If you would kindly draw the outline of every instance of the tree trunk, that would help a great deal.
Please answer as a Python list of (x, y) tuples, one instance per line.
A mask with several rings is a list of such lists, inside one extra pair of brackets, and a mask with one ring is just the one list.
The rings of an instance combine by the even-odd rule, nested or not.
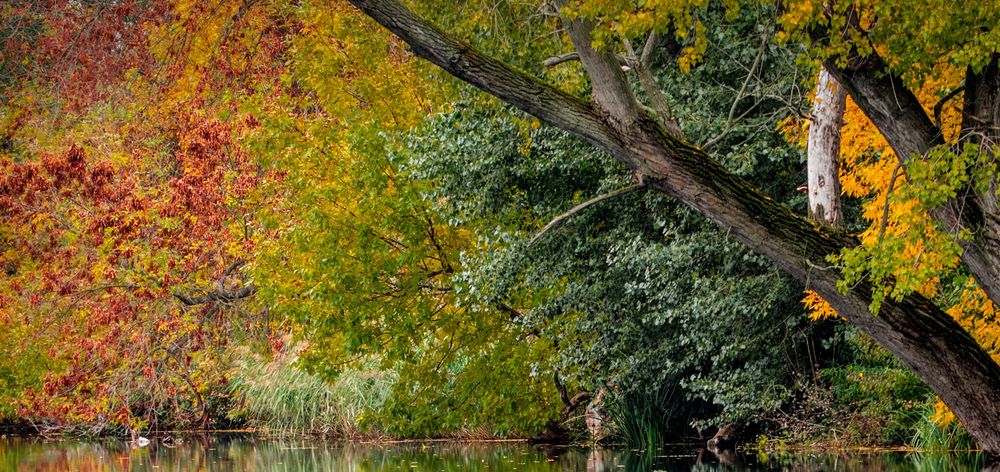
[[(963, 241), (963, 258), (975, 276), (978, 283), (997, 305), (1000, 300), (1000, 205), (996, 175), (991, 175), (991, 181), (984, 191), (975, 190), (973, 196), (962, 199), (967, 210), (960, 214), (964, 226), (973, 231), (972, 241)], [(979, 74), (971, 70), (966, 73), (962, 128), (960, 142), (977, 144), (981, 147), (980, 152), (993, 152), (1000, 143), (1000, 63), (1000, 54), (994, 54), (989, 64)]]
[(396, 0), (351, 0), (358, 8), (410, 44), (415, 53), (465, 81), (551, 124), (573, 133), (604, 150), (644, 178), (651, 187), (678, 199), (705, 215), (729, 233), (800, 280), (825, 298), (839, 313), (898, 358), (935, 391), (963, 423), (983, 449), (992, 454), (1000, 454), (1000, 368), (958, 323), (927, 299), (915, 293), (898, 302), (886, 301), (877, 317), (869, 311), (871, 288), (862, 282), (843, 293), (836, 288), (839, 271), (826, 266), (826, 256), (857, 244), (855, 239), (838, 231), (820, 227), (756, 191), (750, 184), (726, 170), (705, 153), (671, 136), (651, 116), (635, 111), (634, 98), (622, 93), (624, 76), (611, 70), (619, 67), (615, 58), (589, 50), (588, 25), (578, 21), (567, 21), (569, 32), (593, 83), (595, 103), (594, 107), (485, 55), (448, 36), (412, 13)]
[[(844, 66), (831, 59), (824, 63), (826, 68), (848, 91), (854, 101), (885, 137), (904, 166), (913, 158), (924, 154), (933, 147), (946, 144), (940, 131), (928, 117), (921, 104), (899, 76), (890, 72), (884, 60), (874, 52), (863, 56), (853, 50)], [(962, 259), (966, 267), (994, 304), (1000, 306), (1000, 208), (997, 201), (997, 184), (994, 177), (989, 189), (984, 193), (973, 190), (962, 193), (930, 213), (943, 228), (956, 236), (964, 229), (971, 231), (972, 239), (958, 239), (963, 249)], [(998, 55), (994, 54), (988, 66), (979, 75), (970, 70), (966, 74), (966, 87), (963, 112), (962, 141), (982, 143), (995, 148), (1000, 132), (1000, 70), (998, 66)]]
[(841, 136), (840, 132), (846, 105), (846, 91), (826, 69), (820, 71), (812, 111), (811, 123), (809, 127), (807, 147), (807, 179), (809, 210), (809, 216), (817, 222), (831, 226), (839, 227), (844, 223), (840, 196), (839, 167)]

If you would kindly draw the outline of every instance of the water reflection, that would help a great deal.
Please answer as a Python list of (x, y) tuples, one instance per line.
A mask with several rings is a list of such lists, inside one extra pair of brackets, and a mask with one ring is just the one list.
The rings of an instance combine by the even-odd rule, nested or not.
[(268, 439), (244, 436), (202, 436), (185, 438), (180, 444), (160, 437), (144, 448), (133, 448), (123, 441), (45, 441), (34, 439), (0, 439), (0, 471), (78, 471), (83, 472), (128, 471), (356, 471), (572, 471), (605, 472), (658, 470), (673, 471), (752, 470), (817, 471), (979, 471), (986, 465), (983, 457), (976, 454), (859, 453), (842, 454), (803, 453), (768, 456), (731, 453), (718, 455), (702, 450), (678, 447), (649, 454), (639, 451), (611, 449), (561, 448), (538, 448), (516, 443), (444, 443), (376, 445), (349, 445), (313, 440)]

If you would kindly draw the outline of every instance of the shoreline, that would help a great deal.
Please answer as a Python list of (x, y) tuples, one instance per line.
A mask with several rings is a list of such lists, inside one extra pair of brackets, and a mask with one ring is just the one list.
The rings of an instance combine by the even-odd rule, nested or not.
[[(481, 444), (522, 444), (542, 448), (568, 448), (621, 450), (630, 448), (622, 444), (598, 444), (582, 442), (563, 444), (530, 444), (527, 438), (465, 438), (459, 437), (437, 438), (377, 439), (357, 439), (329, 437), (316, 433), (306, 433), (290, 434), (248, 429), (225, 429), (221, 430), (174, 430), (146, 433), (149, 438), (203, 437), (246, 436), (257, 437), (263, 440), (297, 440), (330, 443), (346, 446), (380, 446), (438, 444), (468, 445)], [(842, 454), (884, 454), (895, 453), (944, 454), (983, 453), (981, 449), (923, 449), (905, 445), (889, 446), (830, 446), (819, 443), (804, 443), (764, 445), (757, 447), (752, 441), (734, 447), (736, 451), (745, 454), (760, 454), (775, 455), (805, 453)], [(37, 433), (0, 431), (0, 441), (15, 440), (41, 440), (47, 442), (78, 442), (120, 440), (129, 442), (128, 437), (111, 435), (86, 436), (62, 435), (47, 436)], [(687, 449), (691, 450), (708, 449), (700, 443), (665, 443), (659, 450), (672, 450)]]

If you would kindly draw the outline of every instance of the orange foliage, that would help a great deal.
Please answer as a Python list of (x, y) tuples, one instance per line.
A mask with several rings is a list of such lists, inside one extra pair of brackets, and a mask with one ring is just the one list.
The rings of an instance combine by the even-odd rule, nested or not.
[[(893, 256), (896, 264), (891, 271), (897, 283), (909, 283), (925, 296), (936, 297), (942, 289), (942, 279), (958, 267), (958, 254), (935, 250), (942, 240), (952, 238), (941, 231), (913, 198), (903, 198), (908, 181), (898, 163), (899, 159), (879, 132), (853, 101), (849, 100), (842, 129), (841, 182), (844, 195), (863, 199), (862, 216), (870, 225), (859, 235), (863, 246), (875, 248), (889, 239), (906, 240), (906, 245)], [(1000, 325), (995, 318), (995, 308), (983, 291), (969, 278), (959, 297), (947, 310), (996, 360), (1000, 361)], [(916, 93), (928, 114), (933, 117), (933, 107), (944, 93), (958, 86), (963, 72), (952, 67), (941, 66)], [(950, 143), (957, 138), (961, 117), (961, 94), (948, 102), (941, 110), (942, 131)], [(814, 320), (836, 317), (834, 309), (813, 291), (807, 291), (803, 302)], [(955, 416), (939, 401), (932, 419), (942, 424), (952, 421)], [(793, 123), (784, 123), (790, 138), (802, 143), (801, 129)]]
[[(19, 411), (42, 425), (85, 424), (95, 432), (107, 427), (138, 428), (164, 426), (204, 426), (210, 406), (206, 394), (226, 382), (227, 345), (240, 334), (263, 337), (267, 313), (255, 310), (251, 299), (211, 299), (209, 293), (236, 293), (252, 286), (239, 267), (251, 261), (261, 233), (254, 217), (268, 182), (279, 178), (242, 149), (240, 138), (258, 125), (228, 97), (270, 86), (282, 75), (285, 25), (268, 6), (242, 10), (253, 3), (223, 0), (219, 2), (192, 2), (181, 11), (181, 2), (36, 2), (14, 9), (19, 22), (41, 21), (46, 27), (26, 44), (2, 44), (4, 56), (20, 53), (29, 70), (5, 84), (4, 96), (16, 98), (4, 104), (7, 119), (0, 119), (0, 264), (6, 276), (0, 280), (0, 325), (25, 327), (56, 365), (39, 388), (27, 392)], [(195, 69), (203, 72), (194, 79), (183, 74)]]
[(839, 316), (834, 308), (824, 299), (817, 293), (810, 289), (806, 289), (802, 303), (809, 312), (809, 318), (814, 321), (839, 318)]

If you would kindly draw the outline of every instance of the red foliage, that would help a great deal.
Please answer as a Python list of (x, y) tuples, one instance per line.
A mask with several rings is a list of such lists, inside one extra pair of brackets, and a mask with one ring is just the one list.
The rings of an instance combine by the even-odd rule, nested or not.
[[(213, 118), (227, 106), (207, 97), (214, 92), (249, 93), (283, 74), (285, 36), (295, 28), (280, 18), (280, 11), (251, 2), (195, 2), (185, 23), (164, 0), (81, 1), (22, 0), (0, 3), (0, 29), (18, 33), (0, 37), (0, 101), (22, 95), (0, 132), (0, 248), (11, 248), (12, 258), (0, 251), (0, 267), (8, 276), (0, 280), (0, 319), (23, 319), (62, 367), (26, 396), (21, 411), (40, 421), (130, 425), (138, 418), (151, 423), (170, 417), (175, 426), (200, 419), (206, 404), (204, 391), (225, 377), (219, 368), (235, 330), (253, 330), (263, 321), (242, 300), (189, 305), (180, 299), (247, 285), (236, 262), (253, 260), (254, 239), (259, 232), (253, 217), (263, 182), (278, 177), (258, 167), (241, 147), (235, 135), (260, 124), (249, 115), (228, 123)], [(120, 112), (133, 86), (150, 92), (148, 108), (132, 112), (128, 123), (108, 119), (102, 132), (118, 133), (111, 153), (104, 151), (100, 138), (66, 138), (64, 152), (33, 152), (26, 130), (41, 123), (58, 133), (75, 118), (92, 117), (109, 106)], [(198, 92), (178, 103), (171, 93), (172, 80), (188, 79), (193, 52), (189, 39), (198, 33), (199, 22), (222, 11), (225, 32), (206, 62), (198, 63), (203, 80), (183, 83)], [(150, 35), (169, 25), (165, 59), (151, 53)]]
[[(186, 117), (182, 122), (168, 172), (148, 167), (154, 161), (138, 153), (128, 164), (118, 165), (105, 160), (91, 161), (81, 147), (74, 145), (58, 155), (42, 155), (38, 162), (15, 163), (9, 158), (0, 159), (0, 212), (13, 233), (9, 238), (22, 256), (6, 286), (12, 302), (5, 309), (25, 308), (32, 313), (32, 324), (45, 327), (56, 357), (65, 362), (65, 370), (48, 376), (43, 387), (27, 396), (21, 412), (39, 420), (127, 424), (134, 414), (110, 413), (98, 406), (110, 396), (112, 404), (136, 406), (148, 422), (167, 411), (176, 416), (183, 410), (199, 412), (206, 407), (197, 382), (214, 382), (211, 373), (218, 354), (208, 346), (226, 347), (234, 322), (247, 316), (222, 316), (223, 311), (245, 313), (239, 304), (206, 303), (188, 308), (172, 294), (216, 290), (202, 281), (239, 286), (245, 283), (237, 272), (220, 278), (225, 268), (250, 254), (232, 248), (252, 248), (248, 232), (231, 230), (233, 223), (247, 224), (244, 216), (252, 213), (249, 201), (265, 174), (236, 146), (230, 126), (217, 121)], [(177, 392), (183, 392), (187, 407), (177, 405)]]
[(71, 110), (78, 110), (93, 102), (106, 99), (114, 92), (114, 87), (128, 70), (150, 74), (155, 64), (147, 49), (149, 26), (166, 23), (170, 19), (169, 3), (162, 1), (127, 0), (111, 2), (76, 2), (57, 0), (16, 0), (5, 6), (6, 27), (18, 34), (10, 34), (3, 38), (2, 56), (9, 65), (19, 65), (20, 80), (38, 80), (54, 86), (63, 102)]

